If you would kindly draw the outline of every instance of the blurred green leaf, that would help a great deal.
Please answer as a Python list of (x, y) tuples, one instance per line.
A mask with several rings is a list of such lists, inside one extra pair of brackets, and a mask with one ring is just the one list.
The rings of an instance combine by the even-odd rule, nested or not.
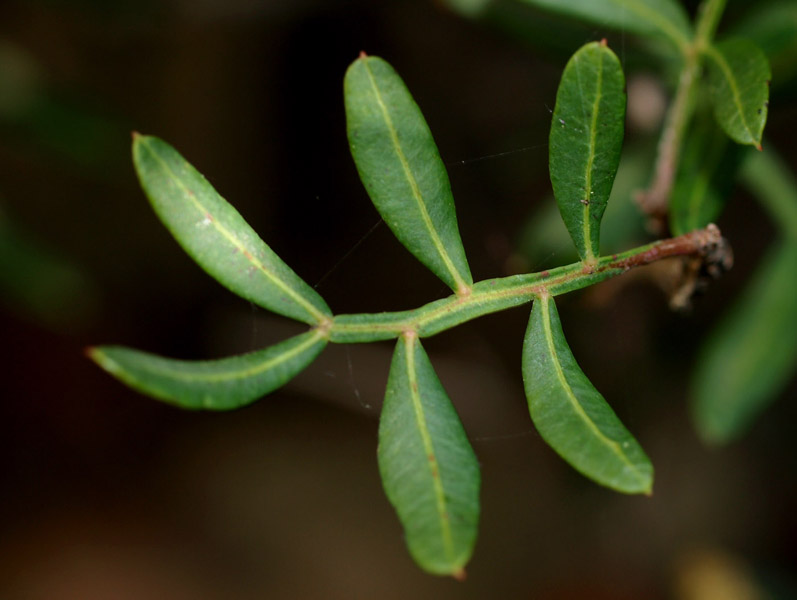
[(562, 218), (583, 260), (594, 260), (599, 254), (600, 223), (608, 201), (620, 158), (624, 129), (625, 106), (624, 77), (619, 60), (605, 44), (596, 42), (585, 45), (575, 53), (566, 66), (559, 86), (551, 128), (549, 146), (549, 166), (552, 185)]
[(715, 221), (721, 214), (734, 185), (736, 172), (745, 153), (741, 146), (730, 143), (728, 137), (710, 114), (697, 114), (682, 147), (677, 174), (670, 197), (669, 223), (672, 235), (678, 235), (702, 228)]
[(468, 442), (465, 432), (453, 407), (417, 337), (403, 336), (398, 341), (393, 357), (379, 428), (378, 461), (384, 489), (404, 528), (409, 551), (419, 566), (430, 573), (462, 577), (477, 537), (480, 477), (478, 462)]
[(361, 179), (372, 201), (388, 226), (407, 249), (455, 291), (462, 291), (473, 283), (459, 232), (448, 176), (429, 129), (420, 110), (399, 76), (388, 63), (379, 58), (362, 56), (349, 67), (344, 80), (344, 89), (349, 145)]
[(443, 0), (444, 3), (454, 10), (467, 17), (474, 17), (480, 15), (494, 0)]
[(743, 294), (715, 329), (701, 349), (692, 385), (692, 409), (693, 419), (701, 437), (708, 442), (725, 443), (741, 435), (749, 426), (751, 422), (778, 394), (794, 371), (797, 361), (797, 249), (797, 240), (777, 244), (765, 256)]
[(48, 85), (44, 67), (24, 47), (0, 38), (0, 126), (5, 143), (11, 142), (15, 153), (32, 153), (35, 160), (51, 165), (67, 160), (69, 171), (89, 170), (92, 177), (112, 177), (122, 164), (116, 151), (118, 142), (129, 129), (123, 119), (98, 102), (97, 96), (64, 86)]
[[(532, 0), (439, 0), (447, 7), (465, 18), (477, 19), (486, 25), (505, 34), (507, 38), (524, 44), (536, 55), (551, 61), (565, 60), (572, 55), (573, 49), (579, 47), (588, 39), (596, 39), (597, 35), (613, 28), (621, 31), (624, 51), (623, 65), (627, 73), (631, 67), (657, 71), (663, 68), (667, 70), (666, 78), (677, 77), (677, 71), (684, 52), (676, 50), (676, 46), (687, 43), (688, 37), (678, 37), (674, 47), (672, 40), (651, 25), (652, 33), (629, 37), (623, 34), (628, 30), (618, 25), (616, 21), (606, 22), (598, 18), (581, 18), (581, 13), (558, 10), (562, 3), (545, 2), (541, 3)], [(686, 28), (690, 27), (686, 20)]]
[(553, 12), (570, 16), (596, 24), (643, 36), (654, 35), (663, 37), (669, 40), (678, 48), (684, 47), (692, 36), (691, 27), (687, 14), (679, 3), (673, 0), (520, 0), (529, 4)]
[(273, 346), (255, 352), (217, 360), (197, 361), (186, 361), (167, 358), (120, 346), (102, 346), (89, 349), (89, 356), (108, 373), (140, 392), (186, 409), (228, 410), (245, 406), (285, 384), (313, 361), (328, 342), (321, 331), (315, 330), (291, 338)]
[(187, 253), (209, 274), (226, 287), (240, 296), (276, 313), (311, 324), (319, 324), (332, 314), (322, 298), (284, 263), (259, 237), (238, 212), (220, 196), (206, 179), (197, 171), (171, 146), (159, 138), (135, 134), (133, 145), (133, 158), (141, 184), (158, 216)]
[(797, 241), (797, 181), (787, 165), (777, 154), (773, 148), (769, 148), (764, 152), (750, 153), (742, 166), (740, 174), (744, 184), (768, 213), (771, 221), (787, 238)]
[(64, 257), (63, 253), (45, 243), (0, 212), (0, 301), (16, 313), (24, 315), (47, 327), (58, 330), (74, 329), (85, 325), (93, 316), (99, 304), (99, 294), (95, 284), (84, 270)]
[(768, 112), (769, 84), (771, 73), (766, 55), (751, 41), (741, 38), (734, 38), (710, 45), (706, 49), (711, 95), (718, 123), (733, 140), (741, 144), (753, 145), (760, 149), (762, 136)]
[(580, 472), (600, 484), (624, 493), (651, 493), (653, 478), (653, 467), (642, 449), (578, 366), (566, 342), (554, 301), (546, 296), (534, 301), (523, 349), (523, 378), (532, 420), (543, 439), (564, 459)]
[(793, 79), (797, 70), (797, 3), (792, 0), (776, 2), (751, 2), (748, 10), (733, 29), (733, 34), (750, 39), (759, 46), (769, 59), (771, 66), (774, 86), (781, 86)]

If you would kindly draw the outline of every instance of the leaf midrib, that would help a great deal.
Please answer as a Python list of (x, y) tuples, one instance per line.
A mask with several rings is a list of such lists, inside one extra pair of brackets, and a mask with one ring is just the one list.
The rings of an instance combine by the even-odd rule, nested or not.
[(406, 365), (410, 394), (415, 415), (417, 427), (423, 443), (426, 460), (432, 482), (434, 496), (443, 545), (447, 560), (452, 564), (456, 559), (454, 546), (439, 465), (429, 430), (420, 394), (415, 363), (415, 355), (416, 339), (415, 335), (403, 335), (401, 341), (405, 348)]
[[(585, 261), (594, 261), (595, 257), (591, 241), (591, 213), (593, 193), (592, 186), (592, 172), (596, 152), (598, 115), (602, 96), (603, 72), (603, 64), (604, 54), (599, 46), (598, 53), (599, 60), (595, 96), (592, 108), (592, 117), (590, 127), (589, 149), (585, 177), (585, 196), (582, 213), (582, 234), (584, 238)], [(585, 96), (581, 81), (580, 65), (576, 63), (576, 73), (579, 90), (583, 100)]]

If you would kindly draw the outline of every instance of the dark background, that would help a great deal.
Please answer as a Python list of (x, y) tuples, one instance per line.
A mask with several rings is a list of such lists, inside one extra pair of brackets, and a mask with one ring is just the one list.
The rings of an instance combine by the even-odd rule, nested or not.
[[(402, 75), (423, 110), (450, 171), (462, 235), (476, 280), (564, 263), (565, 255), (525, 256), (517, 250), (526, 224), (551, 199), (547, 173), (547, 135), (558, 77), (568, 57), (580, 44), (606, 36), (632, 73), (656, 70), (629, 36), (533, 16), (533, 35), (461, 18), (434, 1), (116, 1), (4, 1), (0, 17), (0, 223), (29, 253), (3, 261), (18, 284), (4, 284), (0, 339), (5, 349), (0, 376), (0, 596), (10, 599), (133, 598), (756, 598), (755, 589), (786, 598), (797, 594), (793, 568), (797, 551), (793, 383), (741, 441), (719, 450), (701, 444), (687, 417), (687, 383), (698, 342), (743, 285), (774, 232), (751, 198), (737, 193), (719, 224), (737, 255), (737, 266), (684, 315), (669, 312), (665, 296), (641, 277), (561, 299), (562, 321), (576, 357), (654, 461), (657, 480), (652, 498), (620, 496), (582, 479), (543, 443), (529, 422), (518, 364), (528, 309), (488, 316), (428, 340), (427, 349), (465, 424), (482, 466), (482, 517), (478, 544), (464, 584), (422, 574), (407, 555), (397, 519), (381, 491), (375, 459), (377, 420), (391, 352), (390, 344), (327, 348), (321, 358), (284, 389), (245, 409), (225, 414), (188, 413), (143, 398), (107, 376), (82, 354), (91, 344), (120, 343), (183, 359), (216, 357), (261, 347), (298, 331), (295, 326), (231, 295), (192, 264), (157, 221), (137, 183), (129, 155), (130, 131), (155, 134), (169, 141), (229, 199), (279, 255), (322, 294), (336, 313), (409, 309), (447, 294), (444, 286), (402, 249), (379, 219), (360, 186), (347, 148), (342, 96), (342, 75), (361, 50), (387, 58)], [(786, 91), (772, 102), (769, 129), (776, 147), (794, 164), (795, 93)]]

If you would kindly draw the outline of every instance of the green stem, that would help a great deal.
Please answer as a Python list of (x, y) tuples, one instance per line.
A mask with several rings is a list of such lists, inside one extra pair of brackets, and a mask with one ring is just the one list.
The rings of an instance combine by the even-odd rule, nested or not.
[(696, 86), (700, 74), (703, 56), (710, 47), (720, 19), (725, 8), (726, 0), (706, 0), (699, 6), (695, 37), (692, 42), (683, 47), (684, 61), (675, 95), (667, 114), (659, 145), (653, 180), (649, 188), (638, 195), (637, 199), (643, 211), (654, 219), (655, 229), (662, 229), (667, 216), (669, 199), (677, 170), (685, 132), (693, 112)]
[(519, 275), (482, 281), (473, 285), (469, 295), (455, 295), (432, 302), (414, 310), (366, 314), (352, 314), (336, 315), (324, 329), (332, 343), (363, 343), (394, 338), (413, 333), (421, 337), (431, 336), (483, 315), (493, 313), (524, 304), (542, 296), (555, 296), (586, 287), (623, 273), (632, 268), (645, 265), (664, 258), (687, 255), (703, 254), (720, 242), (721, 236), (715, 225), (673, 238), (662, 240), (619, 254), (601, 257), (592, 266), (581, 262), (538, 273)]
[(705, 45), (710, 44), (713, 39), (720, 20), (725, 8), (726, 0), (705, 0), (700, 6), (698, 10), (698, 16), (696, 26), (696, 32), (694, 45), (700, 50)]
[(788, 238), (797, 240), (797, 182), (789, 169), (770, 147), (766, 152), (751, 152), (741, 170), (741, 176), (744, 184), (756, 197), (768, 212), (771, 219), (776, 225)]

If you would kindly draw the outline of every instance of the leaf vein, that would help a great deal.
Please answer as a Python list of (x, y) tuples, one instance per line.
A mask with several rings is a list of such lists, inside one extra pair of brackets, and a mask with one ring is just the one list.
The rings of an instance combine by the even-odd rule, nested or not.
[(592, 186), (592, 175), (597, 143), (597, 125), (601, 99), (602, 95), (603, 73), (603, 52), (599, 51), (599, 56), (598, 73), (596, 82), (595, 97), (593, 103), (590, 127), (589, 148), (585, 177), (585, 202), (583, 208), (583, 230), (585, 249), (585, 260), (588, 261), (594, 260), (595, 256), (591, 242), (591, 203), (593, 195)]

